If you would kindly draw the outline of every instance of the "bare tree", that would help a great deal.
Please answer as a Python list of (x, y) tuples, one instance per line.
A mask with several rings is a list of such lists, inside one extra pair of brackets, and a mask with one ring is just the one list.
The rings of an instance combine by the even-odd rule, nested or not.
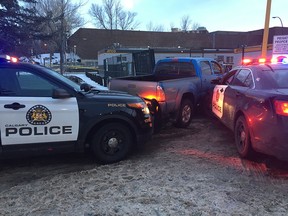
[(200, 26), (200, 24), (198, 23), (193, 23), (192, 28), (192, 30), (197, 30)]
[(198, 28), (199, 26), (200, 28), (200, 24), (195, 22), (192, 25), (192, 20), (191, 20), (189, 15), (186, 15), (182, 17), (181, 22), (181, 27), (182, 31), (186, 31), (185, 32), (189, 30), (197, 30)]
[(186, 15), (182, 17), (181, 22), (181, 27), (182, 31), (186, 31), (185, 32), (189, 30), (191, 23), (192, 22), (189, 15)]
[(65, 60), (64, 54), (66, 50), (66, 42), (67, 38), (71, 33), (73, 29), (80, 27), (84, 25), (84, 19), (80, 17), (79, 13), (77, 13), (81, 6), (83, 6), (83, 3), (79, 3), (75, 4), (70, 0), (42, 0), (37, 3), (36, 6), (39, 14), (43, 14), (49, 18), (45, 24), (45, 32), (47, 35), (47, 41), (45, 41), (48, 45), (50, 52), (54, 52), (59, 50), (60, 54), (60, 71), (63, 72), (64, 70), (63, 64)]
[(135, 21), (135, 16), (136, 18), (137, 13), (126, 11), (124, 10), (122, 4), (121, 6), (120, 0), (103, 0), (102, 3), (104, 5), (92, 4), (90, 9), (89, 14), (94, 18), (95, 24), (98, 28), (108, 29), (110, 30), (115, 29), (119, 29), (124, 30), (136, 28), (139, 24), (139, 23)]
[(135, 21), (134, 20), (134, 19), (137, 14), (133, 12), (123, 12), (123, 11), (119, 13), (119, 26), (121, 30), (134, 29), (139, 25), (139, 23)]
[(164, 26), (162, 25), (154, 25), (151, 20), (146, 26), (146, 28), (148, 31), (152, 31), (163, 32), (164, 30)]

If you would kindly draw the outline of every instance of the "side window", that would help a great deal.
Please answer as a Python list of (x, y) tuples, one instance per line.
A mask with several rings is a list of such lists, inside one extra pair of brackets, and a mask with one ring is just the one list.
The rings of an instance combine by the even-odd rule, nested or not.
[(211, 75), (212, 73), (212, 69), (211, 69), (209, 61), (201, 61), (200, 64), (201, 69), (202, 73), (202, 74), (207, 75)]
[(52, 95), (53, 89), (58, 88), (56, 85), (33, 73), (26, 71), (17, 70), (13, 69), (7, 69), (7, 71), (1, 71), (0, 76), (0, 90), (1, 95), (5, 96), (9, 96), (40, 97), (52, 97)]
[(194, 66), (192, 64), (184, 62), (180, 63), (178, 63), (179, 69), (179, 76), (181, 77), (185, 77), (196, 76), (196, 72)]
[(250, 72), (247, 77), (245, 81), (244, 80), (244, 85), (248, 87), (253, 88), (254, 84), (253, 83), (252, 73)]
[(1, 69), (0, 72), (0, 96), (17, 96), (19, 93), (20, 89), (19, 85), (15, 72), (10, 69)]
[(26, 71), (18, 71), (16, 74), (21, 91), (21, 96), (40, 97), (52, 97), (52, 90), (58, 87), (44, 79), (36, 74), (31, 73)]
[(222, 70), (221, 66), (215, 62), (212, 61), (211, 64), (215, 75), (216, 74), (222, 74), (223, 73)]
[(232, 81), (237, 71), (237, 68), (236, 70), (230, 71), (223, 79), (222, 84), (229, 85)]
[(243, 69), (239, 71), (235, 76), (231, 83), (233, 85), (239, 86), (243, 86), (252, 88), (254, 85), (251, 72), (250, 70)]

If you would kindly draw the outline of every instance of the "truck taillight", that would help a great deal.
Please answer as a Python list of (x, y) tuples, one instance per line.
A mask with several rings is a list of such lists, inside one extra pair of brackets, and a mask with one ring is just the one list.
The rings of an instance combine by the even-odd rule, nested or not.
[(156, 92), (156, 99), (158, 102), (162, 102), (165, 101), (165, 94), (161, 86), (157, 85)]
[(276, 113), (277, 114), (285, 116), (288, 116), (288, 101), (275, 100), (274, 103), (274, 105)]

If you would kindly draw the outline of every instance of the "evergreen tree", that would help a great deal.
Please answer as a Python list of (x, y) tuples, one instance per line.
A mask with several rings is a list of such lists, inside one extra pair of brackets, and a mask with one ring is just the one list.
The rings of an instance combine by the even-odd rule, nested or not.
[(36, 0), (24, 0), (20, 1), (16, 0), (0, 0), (0, 53), (11, 54), (19, 56), (22, 55), (29, 54), (29, 47), (34, 39), (43, 37), (45, 35), (41, 35), (41, 31), (40, 27), (45, 18), (35, 15), (37, 14), (34, 7), (32, 7), (33, 3), (36, 3)]

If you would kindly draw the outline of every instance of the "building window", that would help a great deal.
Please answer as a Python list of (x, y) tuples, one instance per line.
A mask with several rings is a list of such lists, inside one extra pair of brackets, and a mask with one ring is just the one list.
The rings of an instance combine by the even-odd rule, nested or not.
[(219, 55), (218, 57), (217, 55), (217, 61), (220, 62), (224, 62), (224, 56), (223, 55)]
[(227, 56), (226, 59), (226, 63), (233, 63), (234, 59), (234, 57), (232, 56)]
[(127, 61), (127, 57), (125, 56), (120, 56), (118, 57), (117, 58), (117, 62), (120, 62)]

